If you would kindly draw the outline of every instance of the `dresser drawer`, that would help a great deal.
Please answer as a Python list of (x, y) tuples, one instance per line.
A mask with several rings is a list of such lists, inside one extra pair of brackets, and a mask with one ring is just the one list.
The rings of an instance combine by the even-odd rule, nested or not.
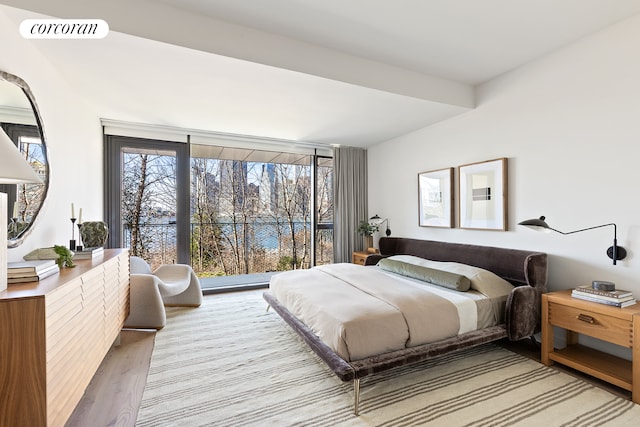
[(556, 326), (582, 334), (586, 335), (629, 348), (633, 347), (633, 325), (631, 321), (622, 319), (583, 309), (552, 302), (549, 302), (548, 306), (549, 324)]

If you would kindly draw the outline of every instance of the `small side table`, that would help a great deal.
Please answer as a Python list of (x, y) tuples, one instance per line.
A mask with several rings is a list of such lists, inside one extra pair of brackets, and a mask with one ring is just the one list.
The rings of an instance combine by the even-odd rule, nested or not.
[(366, 251), (354, 251), (352, 254), (352, 263), (361, 265), (365, 265), (365, 262), (368, 256), (372, 254)]
[[(542, 350), (541, 359), (545, 366), (557, 362), (583, 372), (632, 392), (632, 401), (640, 404), (640, 304), (622, 308), (586, 301), (571, 297), (571, 290), (542, 294)], [(590, 336), (611, 343), (632, 349), (632, 361), (624, 359), (578, 344), (578, 334)], [(565, 329), (567, 336), (567, 347), (558, 350), (554, 349), (553, 326)]]

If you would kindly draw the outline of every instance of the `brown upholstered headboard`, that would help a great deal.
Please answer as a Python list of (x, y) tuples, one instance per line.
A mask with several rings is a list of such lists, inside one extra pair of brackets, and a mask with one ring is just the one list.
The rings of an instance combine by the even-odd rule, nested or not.
[[(538, 293), (546, 293), (547, 277), (547, 257), (545, 253), (495, 247), (453, 243), (394, 237), (382, 237), (379, 242), (380, 252), (383, 257), (400, 254), (417, 256), (431, 260), (457, 262), (479, 267), (493, 272), (517, 286), (529, 285), (535, 288)], [(373, 256), (371, 260), (377, 262)]]

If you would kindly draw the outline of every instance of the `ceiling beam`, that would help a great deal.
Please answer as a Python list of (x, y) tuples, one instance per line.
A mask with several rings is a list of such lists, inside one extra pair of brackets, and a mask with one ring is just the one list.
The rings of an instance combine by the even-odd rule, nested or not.
[(110, 30), (196, 50), (258, 63), (409, 97), (466, 108), (476, 107), (474, 89), (471, 85), (435, 77), (285, 37), (174, 8), (160, 2), (149, 0), (111, 0), (107, 2), (100, 0), (2, 0), (3, 4), (57, 18), (102, 19), (109, 23)]

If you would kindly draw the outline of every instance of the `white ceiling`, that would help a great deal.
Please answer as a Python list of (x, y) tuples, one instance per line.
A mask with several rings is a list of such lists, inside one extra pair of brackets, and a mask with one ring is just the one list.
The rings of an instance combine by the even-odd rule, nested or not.
[(41, 15), (62, 18), (102, 18), (108, 22), (112, 32), (103, 40), (48, 40), (31, 42), (96, 109), (102, 118), (317, 143), (369, 146), (463, 113), (473, 107), (473, 87), (625, 18), (640, 12), (640, 0), (243, 0), (8, 0), (0, 0), (11, 7), (0, 7), (0, 11), (18, 26), (21, 20)]
[(531, 60), (640, 11), (640, 2), (633, 0), (373, 0), (256, 0), (252, 1), (224, 0), (159, 0), (164, 3), (196, 13), (277, 34), (426, 74), (475, 85), (481, 83)]

